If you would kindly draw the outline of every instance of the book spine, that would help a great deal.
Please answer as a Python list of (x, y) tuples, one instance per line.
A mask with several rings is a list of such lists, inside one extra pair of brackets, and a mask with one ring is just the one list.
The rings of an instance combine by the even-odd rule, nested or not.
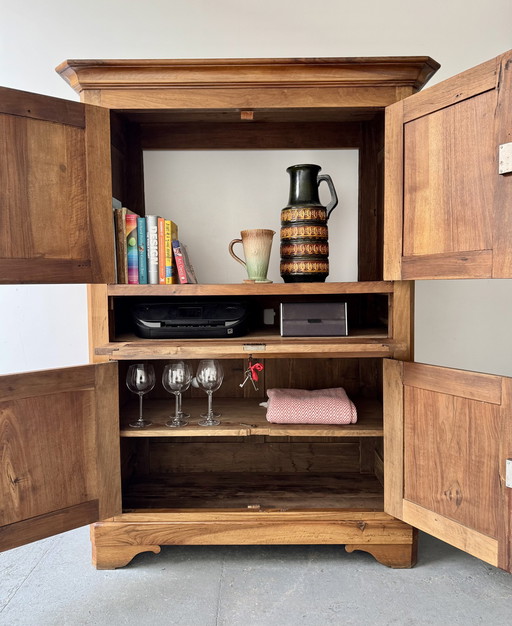
[(172, 244), (174, 256), (176, 263), (178, 276), (180, 284), (187, 284), (188, 282), (185, 266), (181, 250), (180, 242), (177, 240), (173, 240)]
[(194, 268), (189, 258), (187, 246), (181, 243), (181, 250), (185, 267), (188, 283), (197, 284), (197, 279)]
[(148, 284), (158, 284), (159, 280), (158, 265), (158, 217), (153, 215), (148, 215), (146, 218), (147, 244), (147, 258), (148, 280)]
[(117, 250), (118, 246), (117, 241), (117, 234), (116, 213), (116, 209), (122, 209), (122, 203), (116, 198), (112, 197), (112, 207), (113, 211), (112, 215), (113, 219), (113, 253), (114, 267), (114, 271), (116, 278), (116, 282), (119, 282), (118, 277), (118, 269)]
[(126, 230), (127, 254), (127, 262), (128, 284), (138, 284), (139, 280), (138, 273), (138, 263), (137, 218), (138, 216), (132, 213), (127, 213), (125, 218)]
[(138, 254), (138, 274), (139, 284), (148, 284), (147, 267), (147, 259), (146, 248), (147, 242), (146, 225), (146, 221), (144, 217), (137, 217), (137, 232)]
[(165, 219), (158, 216), (158, 284), (166, 284), (165, 275), (166, 277), (165, 262)]
[[(178, 272), (175, 259), (172, 253), (172, 279), (171, 284), (179, 284)], [(178, 239), (178, 228), (177, 224), (173, 221), (171, 221), (171, 240), (179, 240)], [(172, 247), (172, 241), (171, 242), (171, 249)]]
[(118, 284), (128, 284), (127, 257), (126, 226), (125, 220), (127, 211), (125, 207), (114, 209), (116, 232), (116, 248), (117, 270), (117, 280)]
[(165, 220), (165, 280), (166, 284), (172, 284), (173, 263), (172, 240), (172, 229), (170, 220)]

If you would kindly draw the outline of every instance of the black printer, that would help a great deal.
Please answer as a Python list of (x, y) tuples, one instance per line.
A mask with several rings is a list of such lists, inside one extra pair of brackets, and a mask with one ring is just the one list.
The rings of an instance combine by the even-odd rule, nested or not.
[(248, 309), (245, 303), (237, 301), (205, 301), (181, 302), (139, 303), (134, 305), (132, 309), (132, 316), (137, 336), (150, 339), (189, 338), (214, 338), (237, 337), (246, 334), (248, 330)]

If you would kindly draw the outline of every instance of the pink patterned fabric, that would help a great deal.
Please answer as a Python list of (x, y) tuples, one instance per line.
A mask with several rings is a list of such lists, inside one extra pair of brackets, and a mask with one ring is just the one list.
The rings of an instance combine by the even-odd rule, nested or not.
[(268, 396), (267, 421), (274, 423), (331, 424), (346, 424), (357, 423), (357, 413), (356, 409), (343, 388), (330, 388), (321, 390), (283, 389), (271, 389), (267, 391)]

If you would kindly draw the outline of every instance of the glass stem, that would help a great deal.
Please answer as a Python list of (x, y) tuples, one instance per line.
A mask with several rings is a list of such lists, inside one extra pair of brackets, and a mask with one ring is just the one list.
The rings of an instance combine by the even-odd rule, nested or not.
[(177, 394), (178, 403), (177, 406), (177, 415), (180, 416), (181, 416), (182, 412), (182, 395), (180, 390)]
[(179, 417), (179, 404), (180, 404), (179, 400), (180, 394), (179, 392), (175, 392), (176, 403), (175, 404), (175, 419), (177, 420)]
[(143, 420), (143, 394), (141, 393), (139, 393), (139, 422), (142, 422)]
[(208, 397), (208, 404), (207, 419), (211, 419), (213, 418), (212, 401), (212, 396), (213, 392), (210, 390), (207, 391)]

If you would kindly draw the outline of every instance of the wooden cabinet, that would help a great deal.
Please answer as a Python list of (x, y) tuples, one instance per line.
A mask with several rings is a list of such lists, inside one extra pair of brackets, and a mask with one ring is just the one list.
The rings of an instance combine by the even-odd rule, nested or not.
[[(348, 551), (365, 549), (386, 565), (403, 568), (414, 564), (417, 527), (510, 571), (510, 490), (505, 487), (505, 461), (512, 456), (510, 417), (510, 379), (412, 363), (412, 324), (413, 280), (422, 278), (510, 277), (510, 175), (497, 174), (498, 145), (511, 141), (510, 53), (415, 95), (439, 65), (427, 58), (159, 61), (67, 61), (57, 69), (81, 95), (84, 105), (7, 90), (1, 91), (1, 122), (14, 146), (2, 144), (3, 199), (0, 274), (2, 282), (88, 282), (89, 286), (91, 357), (97, 364), (80, 368), (68, 370), (3, 378), (2, 448), (8, 461), (0, 483), (5, 508), (0, 539), (3, 549), (91, 521), (94, 562), (99, 569), (122, 566), (143, 550), (158, 551), (161, 544), (343, 543)], [(111, 194), (138, 213), (144, 214), (143, 149), (273, 149), (277, 148), (359, 149), (359, 281), (351, 283), (135, 286), (115, 285)], [(256, 322), (248, 336), (221, 340), (138, 340), (127, 323), (130, 304), (139, 299), (228, 297), (247, 299), (253, 312), (302, 298), (347, 300), (351, 332), (347, 338), (286, 338)], [(221, 426), (205, 429), (194, 424), (175, 430), (164, 427), (170, 401), (157, 389), (146, 405), (154, 425), (140, 432), (126, 427), (135, 406), (123, 384), (126, 367), (135, 360), (151, 359), (159, 371), (167, 359), (223, 358), (227, 375), (216, 400), (223, 413)], [(268, 387), (326, 387), (344, 385), (358, 407), (359, 421), (352, 426), (268, 424), (260, 404)], [(266, 363), (259, 390), (238, 385), (250, 354)], [(195, 415), (205, 399), (191, 391), (186, 404)], [(46, 237), (45, 226), (55, 212), (55, 237)], [(53, 411), (69, 418), (57, 426), (50, 418)], [(63, 452), (50, 454), (56, 438)], [(60, 484), (72, 476), (69, 490)], [(16, 239), (4, 236), (15, 227)]]

